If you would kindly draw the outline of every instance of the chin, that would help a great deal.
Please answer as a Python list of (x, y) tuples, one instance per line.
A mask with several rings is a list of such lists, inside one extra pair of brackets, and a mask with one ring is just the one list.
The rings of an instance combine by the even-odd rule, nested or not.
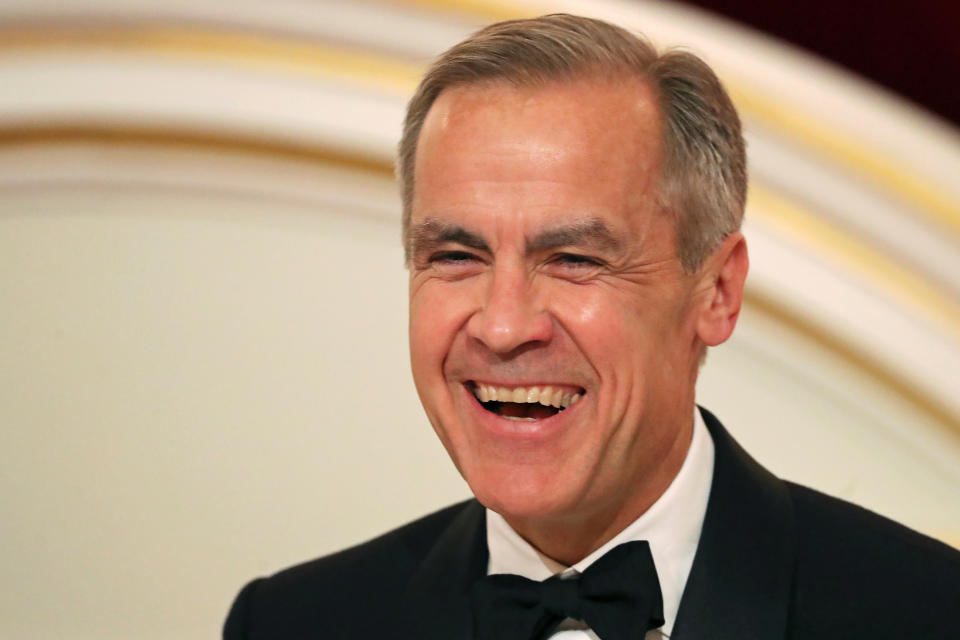
[(476, 498), (486, 507), (498, 513), (508, 520), (545, 520), (561, 518), (571, 513), (575, 502), (574, 493), (569, 486), (558, 486), (557, 477), (568, 479), (569, 472), (562, 470), (539, 470), (508, 468), (498, 468), (467, 476), (467, 481)]

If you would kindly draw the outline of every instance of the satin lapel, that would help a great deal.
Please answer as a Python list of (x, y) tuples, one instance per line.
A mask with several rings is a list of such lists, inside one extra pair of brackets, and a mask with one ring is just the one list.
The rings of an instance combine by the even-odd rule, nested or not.
[(785, 637), (794, 569), (796, 541), (792, 504), (785, 485), (757, 463), (735, 442), (712, 414), (701, 409), (714, 443), (716, 452), (711, 493), (700, 540), (673, 631), (672, 640), (773, 640)]
[(469, 640), (473, 634), (470, 595), (472, 584), (486, 573), (488, 559), (484, 508), (474, 500), (468, 504), (443, 532), (409, 583), (401, 603), (404, 619), (397, 637), (425, 640)]

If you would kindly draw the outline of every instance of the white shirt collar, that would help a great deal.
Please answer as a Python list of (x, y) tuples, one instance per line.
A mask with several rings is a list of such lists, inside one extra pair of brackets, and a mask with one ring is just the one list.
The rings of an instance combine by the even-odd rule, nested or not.
[(651, 507), (612, 539), (572, 567), (567, 567), (540, 553), (515, 532), (501, 515), (487, 509), (486, 514), (487, 541), (489, 553), (488, 574), (509, 573), (540, 581), (558, 573), (580, 573), (613, 547), (632, 540), (648, 540), (657, 570), (663, 598), (665, 624), (661, 630), (666, 637), (671, 634), (684, 588), (690, 572), (702, 528), (711, 486), (714, 460), (714, 446), (699, 411), (695, 409), (693, 434), (686, 458), (673, 482)]

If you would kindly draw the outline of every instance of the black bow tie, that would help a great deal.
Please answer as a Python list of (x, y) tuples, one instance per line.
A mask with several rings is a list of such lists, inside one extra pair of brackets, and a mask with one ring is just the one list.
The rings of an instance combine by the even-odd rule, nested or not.
[(647, 541), (634, 541), (619, 545), (597, 560), (578, 577), (565, 580), (556, 575), (540, 583), (517, 575), (503, 574), (489, 575), (475, 583), (473, 590), (474, 621), (477, 640), (540, 640), (548, 636), (567, 617), (583, 621), (603, 640), (642, 640), (646, 631), (663, 625), (662, 596), (654, 564)]

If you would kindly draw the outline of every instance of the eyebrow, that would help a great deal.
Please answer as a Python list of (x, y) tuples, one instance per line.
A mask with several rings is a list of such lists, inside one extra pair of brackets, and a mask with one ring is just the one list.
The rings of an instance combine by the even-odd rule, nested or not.
[(565, 246), (582, 246), (606, 251), (619, 250), (623, 244), (620, 238), (612, 232), (601, 218), (589, 218), (542, 231), (528, 241), (526, 249), (529, 253), (541, 252)]
[[(612, 232), (601, 218), (589, 218), (540, 231), (526, 242), (526, 253), (536, 253), (567, 246), (579, 246), (608, 251), (620, 249), (623, 244), (620, 238)], [(453, 243), (481, 251), (490, 252), (489, 246), (483, 238), (456, 223), (443, 222), (429, 217), (423, 222), (413, 227), (410, 232), (410, 255), (427, 253), (446, 243)]]
[(412, 228), (410, 234), (410, 256), (429, 252), (446, 243), (454, 243), (478, 250), (489, 252), (489, 247), (482, 237), (469, 231), (459, 224), (443, 222), (432, 218), (428, 219)]

